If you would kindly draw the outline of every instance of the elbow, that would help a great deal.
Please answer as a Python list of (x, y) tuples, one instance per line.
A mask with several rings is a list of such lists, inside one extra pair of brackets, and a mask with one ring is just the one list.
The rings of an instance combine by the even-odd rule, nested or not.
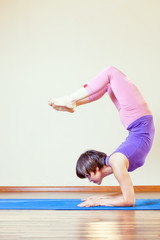
[(135, 205), (135, 198), (133, 199), (129, 199), (125, 202), (125, 206), (130, 207), (134, 207)]

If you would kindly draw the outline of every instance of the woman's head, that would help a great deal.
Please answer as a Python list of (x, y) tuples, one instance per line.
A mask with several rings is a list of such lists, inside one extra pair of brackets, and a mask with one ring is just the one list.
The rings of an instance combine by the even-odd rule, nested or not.
[(103, 152), (98, 151), (94, 150), (89, 150), (80, 155), (80, 156), (77, 162), (76, 169), (76, 173), (79, 178), (86, 178), (89, 174), (90, 176), (90, 172), (96, 172), (97, 166), (99, 169), (100, 170), (105, 164), (106, 166), (105, 158), (106, 160), (107, 155)]

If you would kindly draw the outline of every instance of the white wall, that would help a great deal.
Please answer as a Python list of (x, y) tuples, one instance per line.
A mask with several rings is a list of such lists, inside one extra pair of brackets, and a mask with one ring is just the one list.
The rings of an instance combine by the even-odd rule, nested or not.
[[(0, 154), (1, 163), (0, 186), (70, 186), (92, 185), (87, 180), (78, 179), (75, 173), (76, 162), (81, 153), (89, 149), (103, 151), (109, 154), (126, 138), (127, 132), (121, 123), (116, 109), (106, 93), (99, 101), (78, 107), (75, 113), (59, 112), (52, 109), (48, 104), (48, 97), (59, 97), (73, 93), (109, 65), (113, 65), (125, 73), (137, 86), (142, 93), (154, 115), (156, 131), (154, 143), (144, 166), (131, 173), (134, 185), (159, 185), (160, 153), (159, 139), (160, 135), (160, 117), (159, 113), (160, 105), (159, 97), (160, 81), (160, 1), (156, 0), (30, 0), (0, 0), (0, 79), (1, 83), (0, 106), (1, 111), (0, 138), (1, 149)], [(102, 185), (118, 185), (113, 176), (105, 178)]]

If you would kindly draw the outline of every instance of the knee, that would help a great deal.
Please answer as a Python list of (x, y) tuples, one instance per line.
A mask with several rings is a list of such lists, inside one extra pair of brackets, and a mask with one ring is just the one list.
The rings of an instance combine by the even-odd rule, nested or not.
[(111, 65), (110, 64), (107, 68), (108, 70), (112, 70), (116, 68), (115, 67)]
[(111, 74), (110, 75), (114, 73), (112, 72), (114, 72), (116, 68), (114, 66), (110, 65), (108, 66), (107, 66), (106, 70), (107, 74)]

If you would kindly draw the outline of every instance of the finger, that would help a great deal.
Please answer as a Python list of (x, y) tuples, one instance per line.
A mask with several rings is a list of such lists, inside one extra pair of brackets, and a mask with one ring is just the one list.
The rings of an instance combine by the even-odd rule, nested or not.
[(90, 197), (86, 198), (84, 198), (84, 201), (87, 201), (93, 199)]
[(78, 206), (83, 207), (86, 205), (86, 202), (83, 202), (78, 205)]
[(84, 207), (84, 205), (80, 204), (76, 206), (80, 207)]
[(85, 200), (85, 202), (89, 200), (90, 199), (85, 198), (87, 199), (82, 199), (80, 200), (84, 202)]

